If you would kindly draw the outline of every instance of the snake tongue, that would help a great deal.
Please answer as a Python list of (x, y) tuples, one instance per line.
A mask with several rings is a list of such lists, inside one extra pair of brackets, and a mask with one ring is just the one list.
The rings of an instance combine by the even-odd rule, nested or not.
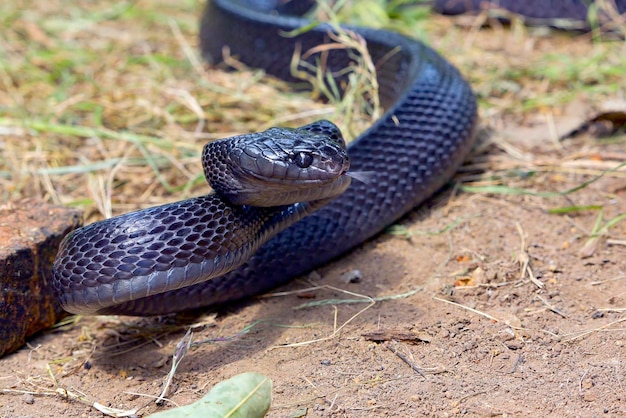
[(375, 177), (376, 173), (375, 171), (360, 171), (352, 172), (348, 171), (346, 175), (364, 184), (368, 184), (372, 183)]

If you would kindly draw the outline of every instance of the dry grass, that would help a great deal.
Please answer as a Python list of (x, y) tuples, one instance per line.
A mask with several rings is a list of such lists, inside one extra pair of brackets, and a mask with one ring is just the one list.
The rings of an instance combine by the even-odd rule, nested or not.
[(160, 4), (140, 1), (119, 4), (113, 11), (109, 6), (88, 2), (68, 3), (53, 1), (22, 9), (10, 1), (0, 6), (6, 29), (0, 37), (2, 52), (0, 75), (0, 186), (3, 201), (35, 196), (51, 202), (86, 207), (90, 219), (204, 193), (209, 190), (201, 176), (199, 152), (207, 140), (259, 129), (286, 114), (293, 115), (294, 123), (310, 121), (312, 116), (297, 118), (305, 109), (321, 109), (327, 114), (327, 107), (285, 91), (286, 87), (263, 78), (262, 71), (246, 72), (235, 78), (226, 73), (200, 67), (196, 45), (197, 21), (201, 8), (196, 2), (164, 2)]
[[(313, 102), (264, 77), (261, 71), (245, 71), (236, 76), (203, 67), (197, 53), (196, 36), (201, 4), (194, 1), (157, 3), (137, 0), (111, 6), (84, 1), (70, 4), (54, 0), (26, 5), (6, 1), (0, 8), (5, 30), (0, 36), (2, 52), (0, 74), (0, 188), (3, 201), (35, 196), (55, 203), (85, 207), (89, 220), (204, 193), (208, 190), (202, 177), (198, 154), (205, 141), (283, 123), (297, 125), (326, 116), (342, 124), (331, 106)], [(623, 60), (625, 45), (618, 43), (578, 43), (575, 55), (567, 37), (531, 63), (517, 51), (543, 48), (541, 38), (526, 36), (529, 29), (514, 27), (519, 43), (504, 42), (502, 37), (491, 35), (493, 53), (473, 48), (473, 42), (484, 33), (476, 31), (459, 44), (461, 28), (439, 25), (439, 17), (425, 19), (424, 8), (386, 9), (380, 1), (362, 2), (343, 12), (357, 22), (368, 19), (368, 24), (390, 27), (421, 38), (425, 32), (441, 51), (453, 60), (469, 78), (479, 95), (483, 114), (492, 126), (515, 112), (515, 118), (534, 118), (582, 97), (595, 103), (619, 91), (626, 66)]]

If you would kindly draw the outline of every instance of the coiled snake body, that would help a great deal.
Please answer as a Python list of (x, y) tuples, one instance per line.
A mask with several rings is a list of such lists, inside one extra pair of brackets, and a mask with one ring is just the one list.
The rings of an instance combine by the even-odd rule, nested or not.
[[(55, 263), (53, 283), (63, 306), (73, 313), (110, 313), (140, 315), (154, 315), (222, 303), (264, 291), (322, 265), (371, 237), (421, 203), (450, 179), (472, 146), (477, 116), (476, 100), (468, 84), (454, 67), (426, 45), (395, 33), (371, 29), (351, 28), (367, 40), (368, 51), (377, 67), (381, 102), (388, 111), (348, 148), (352, 171), (369, 172), (369, 182), (353, 181), (343, 194), (312, 214), (315, 205), (297, 204), (272, 209), (230, 205), (215, 194), (137, 212), (94, 224), (74, 232), (62, 245)], [(327, 42), (329, 27), (322, 25), (294, 37), (285, 37), (283, 32), (308, 24), (301, 19), (268, 14), (241, 1), (215, 0), (208, 4), (201, 24), (201, 46), (204, 57), (218, 62), (226, 45), (230, 53), (249, 66), (263, 68), (272, 75), (292, 82), (290, 63), (295, 44), (305, 51)], [(333, 50), (323, 58), (328, 70), (335, 72), (349, 66), (352, 57), (344, 50)], [(300, 221), (278, 233), (262, 246), (263, 241), (287, 224), (302, 217)], [(263, 224), (254, 234), (241, 226), (258, 222)], [(312, 54), (307, 60), (314, 63), (320, 54)], [(201, 239), (203, 227), (210, 239)]]

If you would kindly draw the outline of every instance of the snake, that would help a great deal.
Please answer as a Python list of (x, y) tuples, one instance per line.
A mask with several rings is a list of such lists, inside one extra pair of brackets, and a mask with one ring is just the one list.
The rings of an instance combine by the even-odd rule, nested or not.
[(610, 31), (615, 30), (614, 26), (624, 25), (626, 21), (626, 0), (526, 0), (522, 1), (516, 0), (432, 0), (433, 9), (441, 14), (454, 15), (483, 12), (487, 10), (502, 11), (506, 13), (497, 15), (507, 19), (513, 16), (518, 16), (527, 24), (531, 25), (546, 26), (569, 30), (579, 30), (588, 31), (597, 26), (603, 30)]
[[(70, 313), (96, 314), (157, 315), (223, 304), (269, 290), (331, 261), (374, 236), (419, 205), (449, 181), (474, 144), (477, 121), (477, 102), (471, 87), (455, 67), (424, 43), (390, 31), (356, 27), (345, 28), (367, 42), (367, 51), (375, 65), (381, 105), (388, 111), (347, 148), (337, 127), (324, 120), (295, 129), (279, 128), (231, 138), (204, 147), (202, 162), (206, 177), (216, 193), (113, 217), (76, 230), (65, 237), (54, 263), (52, 283), (61, 305)], [(308, 66), (322, 63), (328, 74), (333, 74), (340, 89), (349, 79), (344, 70), (352, 65), (355, 51), (343, 48), (317, 48), (330, 42), (337, 29), (327, 24), (314, 25), (299, 16), (310, 9), (312, 1), (242, 0), (209, 0), (201, 18), (200, 45), (204, 59), (219, 65), (226, 52), (244, 63), (288, 82), (300, 82), (290, 67), (294, 49), (307, 52), (305, 62)], [(532, 0), (525, 2), (510, 0), (432, 0), (433, 9), (444, 14), (458, 14), (492, 5), (525, 16), (531, 21), (557, 26), (561, 18), (586, 22), (590, 11), (588, 3), (581, 0)], [(253, 177), (241, 182), (241, 169), (230, 169), (234, 159)], [(348, 165), (353, 173), (367, 173), (364, 181), (351, 181), (346, 172)], [(626, 14), (626, 0), (615, 0), (616, 12)], [(230, 154), (226, 159), (215, 158), (215, 154)], [(284, 192), (276, 199), (276, 189)]]
[[(457, 69), (428, 45), (392, 31), (348, 26), (344, 29), (365, 40), (369, 56), (375, 65), (380, 103), (387, 111), (346, 148), (350, 172), (367, 174), (362, 181), (348, 181), (345, 162), (334, 164), (331, 182), (336, 190), (329, 195), (314, 193), (307, 202), (285, 202), (276, 206), (250, 205), (248, 199), (258, 193), (255, 189), (240, 200), (222, 195), (218, 192), (125, 214), (78, 228), (63, 239), (53, 266), (52, 284), (62, 307), (73, 314), (94, 314), (157, 315), (224, 304), (268, 290), (322, 266), (383, 231), (448, 183), (473, 147), (478, 118), (477, 101), (471, 87)], [(200, 46), (203, 57), (218, 65), (226, 53), (243, 63), (288, 82), (298, 81), (290, 68), (294, 47), (304, 52), (301, 66), (322, 65), (328, 74), (333, 74), (340, 89), (348, 81), (345, 69), (353, 65), (356, 51), (346, 48), (318, 48), (332, 41), (336, 28), (328, 24), (311, 25), (306, 18), (281, 13), (299, 13), (308, 8), (310, 2), (288, 2), (278, 14), (271, 1), (209, 0), (203, 13), (200, 28)], [(278, 171), (278, 177), (285, 177), (288, 170), (306, 169), (314, 158), (309, 150), (301, 151), (273, 141), (291, 131), (285, 127), (246, 135), (257, 140), (233, 151), (238, 160), (247, 170), (255, 166), (265, 173)], [(341, 144), (340, 134), (330, 122), (319, 122), (295, 130), (330, 137), (330, 143)], [(207, 147), (203, 151), (203, 168), (208, 177), (215, 174), (218, 179), (226, 170), (224, 161), (209, 161)], [(293, 164), (288, 168), (273, 168), (259, 156), (274, 158), (273, 152), (282, 147)], [(271, 187), (284, 187), (253, 173)], [(298, 137), (295, 142), (309, 142)]]

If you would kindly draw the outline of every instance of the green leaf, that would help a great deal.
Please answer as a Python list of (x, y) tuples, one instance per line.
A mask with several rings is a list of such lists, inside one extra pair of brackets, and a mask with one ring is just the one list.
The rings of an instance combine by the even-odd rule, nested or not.
[(271, 404), (271, 398), (272, 384), (269, 378), (259, 373), (247, 372), (217, 384), (201, 399), (191, 404), (177, 408), (153, 414), (148, 417), (153, 418), (214, 418), (218, 417), (239, 418), (253, 418), (265, 416)]

